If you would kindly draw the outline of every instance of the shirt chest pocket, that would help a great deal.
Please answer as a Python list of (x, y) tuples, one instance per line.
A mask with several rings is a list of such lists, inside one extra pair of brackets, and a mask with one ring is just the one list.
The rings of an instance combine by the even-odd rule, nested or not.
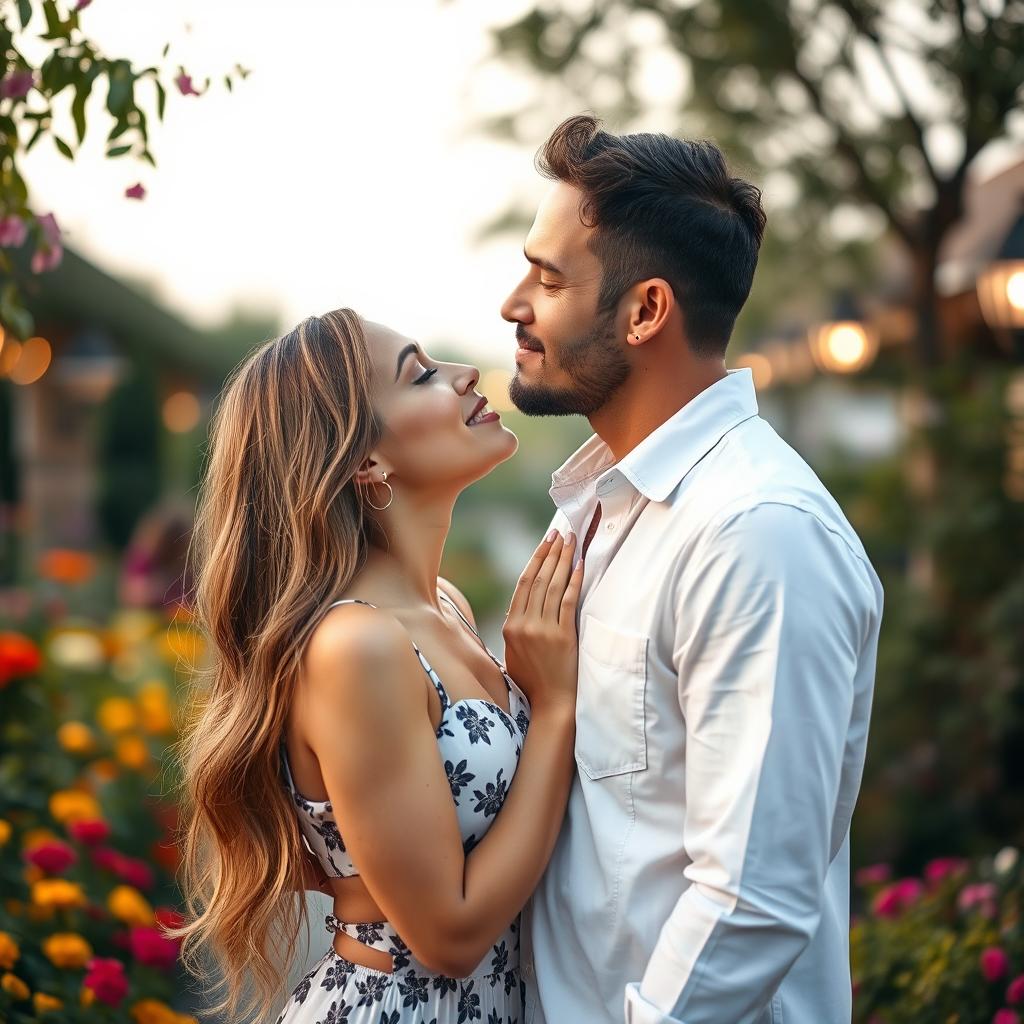
[(647, 678), (647, 637), (623, 632), (587, 613), (580, 635), (579, 676), (575, 754), (577, 763), (591, 780), (647, 769), (647, 758), (645, 727), (645, 694)]

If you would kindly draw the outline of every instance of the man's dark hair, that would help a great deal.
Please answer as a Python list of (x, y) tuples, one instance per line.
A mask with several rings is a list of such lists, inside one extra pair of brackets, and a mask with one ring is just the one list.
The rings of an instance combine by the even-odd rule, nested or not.
[(576, 115), (559, 124), (537, 155), (538, 170), (546, 177), (572, 185), (584, 193), (580, 217), (595, 230), (591, 246), (603, 267), (598, 313), (608, 313), (632, 284), (650, 277), (661, 277), (670, 283), (682, 312), (690, 345), (700, 356), (724, 354), (737, 316), (749, 294), (766, 219), (759, 188), (729, 174), (722, 152), (711, 142), (679, 140), (663, 134), (644, 133), (616, 136), (601, 130), (599, 120), (589, 115)]

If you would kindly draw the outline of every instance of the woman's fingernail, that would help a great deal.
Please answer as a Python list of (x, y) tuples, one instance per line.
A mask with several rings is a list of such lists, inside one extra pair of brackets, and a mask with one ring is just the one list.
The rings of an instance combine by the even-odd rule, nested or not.
[(557, 528), (552, 528), (549, 532), (546, 537), (546, 541), (549, 542), (553, 541), (558, 534)]

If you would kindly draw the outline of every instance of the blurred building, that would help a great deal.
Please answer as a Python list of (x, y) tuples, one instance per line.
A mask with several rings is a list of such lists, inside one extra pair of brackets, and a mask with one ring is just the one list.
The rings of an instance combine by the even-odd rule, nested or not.
[(132, 286), (104, 272), (72, 251), (65, 250), (61, 264), (50, 273), (27, 277), (31, 288), (26, 300), (35, 320), (36, 335), (23, 343), (7, 336), (0, 347), (0, 508), (5, 542), (0, 577), (9, 581), (42, 550), (52, 548), (98, 549), (123, 547), (140, 517), (161, 497), (185, 494), (198, 476), (199, 442), (209, 406), (239, 349), (167, 312), (139, 286)]

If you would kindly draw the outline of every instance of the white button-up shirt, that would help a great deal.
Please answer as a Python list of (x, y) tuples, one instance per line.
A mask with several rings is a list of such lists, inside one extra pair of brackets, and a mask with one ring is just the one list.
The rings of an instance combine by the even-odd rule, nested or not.
[(849, 959), (849, 831), (865, 755), (882, 601), (879, 581), (843, 512), (805, 462), (759, 417), (750, 370), (735, 370), (700, 394), (618, 461), (595, 434), (551, 477), (556, 527), (584, 536), (599, 500), (603, 515), (590, 546), (579, 612), (580, 654), (575, 779), (555, 853), (523, 919), (528, 1024), (848, 1024), (851, 1014)]

